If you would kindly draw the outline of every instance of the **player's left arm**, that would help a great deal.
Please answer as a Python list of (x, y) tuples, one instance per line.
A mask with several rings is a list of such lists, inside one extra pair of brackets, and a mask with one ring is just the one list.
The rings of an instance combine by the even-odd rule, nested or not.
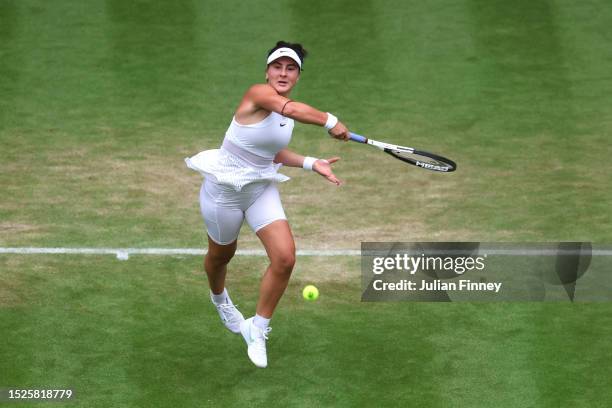
[(274, 163), (280, 163), (286, 166), (293, 167), (302, 167), (305, 157), (301, 155), (286, 148), (284, 148), (277, 153), (274, 159)]
[[(312, 165), (313, 170), (324, 177), (329, 181), (339, 186), (343, 183), (334, 175), (331, 165), (341, 159), (338, 157), (333, 157), (328, 159), (317, 159)], [(274, 159), (274, 163), (279, 163), (291, 167), (303, 167), (304, 163), (305, 157), (286, 148), (278, 152)]]

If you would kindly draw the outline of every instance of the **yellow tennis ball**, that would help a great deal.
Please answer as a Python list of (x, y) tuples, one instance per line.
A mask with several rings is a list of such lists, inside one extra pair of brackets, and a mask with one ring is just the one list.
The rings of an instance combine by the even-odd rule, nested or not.
[(307, 285), (303, 290), (302, 294), (303, 294), (304, 299), (308, 300), (313, 301), (317, 299), (319, 295), (319, 291), (318, 290), (315, 286), (311, 285)]

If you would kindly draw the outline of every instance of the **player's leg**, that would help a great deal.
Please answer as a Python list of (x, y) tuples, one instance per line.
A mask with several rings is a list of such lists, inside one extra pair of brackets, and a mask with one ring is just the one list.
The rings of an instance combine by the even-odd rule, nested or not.
[(257, 234), (264, 246), (268, 255), (270, 262), (262, 279), (260, 287), (260, 294), (256, 311), (257, 315), (265, 318), (270, 319), (288, 284), (295, 262), (295, 245), (293, 236), (289, 225), (286, 220), (277, 220), (258, 231)]
[(225, 288), (225, 281), (227, 270), (227, 265), (234, 256), (237, 246), (237, 240), (225, 245), (218, 244), (208, 235), (208, 250), (204, 260), (204, 268), (208, 277), (208, 281), (210, 289), (213, 295), (219, 295), (223, 293)]
[(208, 250), (204, 260), (204, 267), (209, 281), (211, 300), (216, 307), (222, 321), (229, 330), (238, 334), (240, 330), (239, 325), (244, 319), (243, 315), (236, 309), (225, 287), (225, 281), (227, 270), (227, 265), (234, 255), (237, 247), (237, 239), (244, 217), (242, 209), (224, 205), (223, 192), (216, 184), (207, 181), (203, 184), (200, 194), (201, 211), (205, 221), (208, 233)]
[(262, 242), (270, 259), (270, 263), (262, 279), (256, 315), (242, 322), (240, 328), (243, 336), (248, 346), (248, 355), (252, 362), (259, 367), (267, 367), (266, 339), (270, 330), (269, 323), (275, 308), (286, 288), (295, 262), (295, 247), (293, 237), (285, 216), (276, 186), (271, 183), (246, 211), (246, 220)]
[(278, 190), (275, 184), (270, 184), (266, 188), (252, 205), (246, 211), (246, 220), (262, 242), (270, 260), (270, 264), (263, 277), (260, 287), (260, 295), (256, 311), (258, 316), (268, 319), (272, 317), (274, 310), (286, 288), (295, 262), (295, 248), (294, 239), (283, 209)]

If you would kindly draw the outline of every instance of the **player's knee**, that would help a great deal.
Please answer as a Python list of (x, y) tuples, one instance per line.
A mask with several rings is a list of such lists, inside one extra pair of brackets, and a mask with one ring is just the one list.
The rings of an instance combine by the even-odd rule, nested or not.
[(209, 251), (206, 255), (205, 262), (210, 264), (215, 267), (223, 266), (229, 263), (233, 257), (235, 253), (235, 248), (234, 250), (214, 251)]
[(296, 259), (294, 251), (287, 251), (277, 255), (271, 259), (273, 268), (278, 271), (285, 273), (291, 273), (295, 264)]
[(205, 264), (209, 265), (215, 268), (223, 266), (228, 264), (231, 259), (231, 257), (223, 256), (218, 256), (208, 255), (208, 253), (205, 259)]

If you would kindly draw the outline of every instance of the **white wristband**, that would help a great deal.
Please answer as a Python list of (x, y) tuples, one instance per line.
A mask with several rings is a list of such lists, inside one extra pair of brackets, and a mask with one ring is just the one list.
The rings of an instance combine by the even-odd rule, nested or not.
[(303, 164), (303, 168), (306, 170), (312, 170), (313, 164), (319, 159), (312, 157), (305, 157), (304, 160)]
[(328, 111), (327, 114), (328, 115), (327, 120), (325, 126), (326, 129), (330, 130), (334, 127), (335, 127), (338, 122), (338, 118), (330, 113)]

